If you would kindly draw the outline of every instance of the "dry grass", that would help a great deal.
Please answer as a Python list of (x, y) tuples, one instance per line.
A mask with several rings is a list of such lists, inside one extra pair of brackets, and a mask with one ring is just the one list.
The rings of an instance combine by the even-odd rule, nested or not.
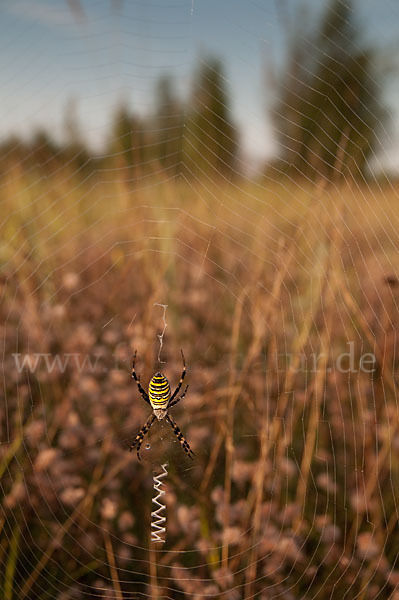
[[(397, 393), (395, 379), (398, 311), (397, 260), (397, 199), (392, 187), (307, 189), (291, 184), (199, 184), (144, 178), (132, 189), (124, 181), (77, 180), (67, 174), (45, 178), (15, 170), (3, 182), (0, 191), (3, 207), (1, 254), (2, 333), (4, 378), (0, 411), (1, 438), (0, 587), (5, 598), (34, 599), (167, 597), (172, 598), (305, 598), (399, 598), (397, 487), (399, 482)], [(146, 383), (155, 369), (162, 310), (153, 303), (168, 304), (164, 356), (168, 376), (176, 382), (180, 372), (179, 347), (186, 353), (190, 391), (173, 413), (197, 455), (191, 464), (165, 426), (154, 425), (141, 465), (127, 450), (130, 439), (149, 414), (129, 376), (132, 349), (139, 348), (138, 371)], [(167, 542), (161, 551), (148, 547), (152, 488), (152, 467), (165, 459), (169, 460), (167, 504)], [(95, 368), (29, 372), (16, 370), (15, 353), (81, 354), (99, 358)], [(353, 341), (355, 373), (342, 372), (335, 361)], [(363, 354), (375, 353), (378, 366), (372, 375), (357, 368)], [(311, 354), (321, 355), (315, 369)]]

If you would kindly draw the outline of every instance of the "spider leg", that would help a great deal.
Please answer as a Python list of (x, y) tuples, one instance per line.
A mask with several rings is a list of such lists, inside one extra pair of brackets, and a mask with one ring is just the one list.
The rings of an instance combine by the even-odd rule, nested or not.
[(137, 445), (137, 456), (140, 461), (140, 457), (139, 453), (144, 437), (148, 432), (152, 425), (155, 419), (155, 415), (151, 415), (150, 417), (145, 424), (141, 429), (137, 435), (129, 450), (131, 452), (136, 445)]
[(182, 357), (183, 361), (183, 369), (181, 377), (177, 387), (172, 395), (170, 399), (170, 402), (172, 402), (179, 392), (186, 374), (186, 367), (185, 360), (183, 352), (183, 350), (181, 350)]
[(175, 405), (181, 400), (185, 397), (187, 391), (189, 386), (187, 385), (182, 395), (176, 398), (173, 402), (169, 401), (168, 408), (168, 409), (173, 406)]
[(135, 362), (137, 353), (136, 349), (133, 359), (132, 366), (132, 370), (131, 374), (132, 378), (136, 381), (139, 391), (143, 399), (150, 405), (151, 405), (148, 395), (142, 386), (141, 387), (140, 379), (137, 375), (135, 369)]
[(187, 441), (183, 435), (180, 429), (177, 425), (173, 418), (168, 414), (166, 416), (167, 421), (168, 421), (172, 428), (174, 433), (178, 439), (183, 449), (192, 460), (194, 455), (194, 454), (189, 445)]

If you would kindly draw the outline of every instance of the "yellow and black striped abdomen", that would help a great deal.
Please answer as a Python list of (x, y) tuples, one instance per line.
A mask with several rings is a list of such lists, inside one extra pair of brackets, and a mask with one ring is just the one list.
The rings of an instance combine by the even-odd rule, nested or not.
[(171, 395), (171, 392), (169, 382), (163, 374), (158, 372), (154, 376), (151, 380), (149, 386), (149, 397), (151, 404), (154, 409), (164, 409), (166, 408)]

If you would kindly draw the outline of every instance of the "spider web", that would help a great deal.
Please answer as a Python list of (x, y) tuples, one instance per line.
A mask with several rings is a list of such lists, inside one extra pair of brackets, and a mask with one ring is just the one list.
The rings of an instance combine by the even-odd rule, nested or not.
[[(82, 150), (71, 143), (71, 152), (54, 167), (33, 150), (23, 163), (6, 162), (0, 184), (3, 206), (1, 256), (3, 379), (0, 413), (0, 479), (2, 496), (0, 516), (0, 588), (5, 598), (46, 599), (222, 598), (226, 599), (399, 598), (398, 537), (398, 413), (396, 379), (397, 272), (397, 194), (395, 181), (397, 130), (381, 125), (368, 179), (320, 175), (313, 184), (305, 174), (286, 173), (283, 161), (265, 171), (264, 162), (276, 154), (277, 138), (264, 105), (273, 103), (263, 73), (287, 68), (287, 31), (296, 30), (299, 3), (221, 2), (178, 0), (168, 2), (18, 2), (3, 11), (7, 29), (2, 39), (4, 95), (3, 141), (15, 132), (27, 140), (34, 125), (44, 124), (61, 141), (65, 101), (76, 95), (82, 131), (101, 158), (93, 172), (77, 162)], [(222, 55), (233, 103), (227, 107), (242, 149), (232, 172), (205, 167), (220, 140), (210, 135), (199, 157), (176, 174), (181, 156), (170, 154), (167, 168), (139, 160), (132, 175), (123, 164), (107, 166), (116, 153), (106, 151), (110, 112), (123, 97), (145, 118), (152, 110), (153, 89), (161, 75), (172, 73), (180, 96), (189, 98), (196, 61), (206, 66), (208, 53)], [(181, 347), (187, 362), (188, 395), (171, 412), (196, 454), (191, 463), (166, 422), (155, 422), (143, 444), (140, 464), (128, 446), (150, 414), (130, 376), (132, 354), (138, 349), (136, 369), (144, 388), (160, 364), (174, 390), (181, 373)], [(393, 52), (399, 12), (393, 2), (354, 4), (367, 37)], [(165, 544), (150, 543), (153, 479), (164, 464)], [(397, 122), (394, 73), (382, 89), (391, 124)], [(349, 148), (343, 130), (333, 170), (339, 175)], [(163, 121), (152, 131), (175, 137), (166, 105)], [(316, 27), (323, 10), (309, 2), (309, 22)], [(380, 177), (381, 169), (391, 169), (392, 178)], [(18, 150), (17, 142), (8, 148), (8, 157)]]

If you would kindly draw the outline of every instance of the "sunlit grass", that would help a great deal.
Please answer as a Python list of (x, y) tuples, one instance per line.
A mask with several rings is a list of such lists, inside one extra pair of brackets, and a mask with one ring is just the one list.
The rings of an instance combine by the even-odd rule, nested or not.
[[(117, 597), (126, 592), (148, 593), (147, 581), (158, 594), (190, 592), (191, 579), (202, 593), (219, 597), (225, 586), (241, 590), (237, 597), (250, 597), (268, 585), (278, 594), (290, 589), (303, 598), (308, 588), (326, 598), (335, 591), (354, 599), (366, 582), (372, 592), (386, 584), (393, 590), (396, 575), (398, 462), (393, 451), (398, 435), (395, 383), (397, 306), (397, 202), (392, 187), (315, 187), (286, 181), (196, 183), (151, 177), (128, 183), (96, 174), (83, 181), (65, 172), (43, 178), (21, 171), (4, 177), (0, 197), (5, 208), (0, 249), (4, 364), (4, 401), (1, 407), (0, 479), (3, 493), (0, 556), (4, 569), (3, 588), (7, 598), (53, 597), (45, 585), (49, 578), (66, 591), (78, 582), (88, 595), (105, 590)], [(169, 452), (170, 468), (167, 549), (196, 551), (148, 555), (151, 473), (148, 461), (140, 465), (126, 449), (148, 411), (129, 379), (131, 352), (138, 347), (141, 378), (146, 382), (156, 366), (161, 318), (158, 302), (168, 304), (164, 358), (170, 379), (179, 378), (179, 347), (184, 347), (189, 369), (190, 393), (176, 410), (181, 427), (197, 455), (189, 467), (169, 432), (155, 427), (149, 438), (156, 458)], [(17, 373), (13, 353), (85, 354), (100, 356), (96, 370)], [(346, 373), (336, 368), (337, 357), (347, 351), (352, 341), (356, 366), (365, 352), (376, 355), (376, 371)], [(107, 521), (102, 511), (104, 498), (117, 504), (116, 518)], [(300, 361), (313, 354), (324, 356), (316, 363)], [(150, 570), (149, 560), (159, 564)]]

